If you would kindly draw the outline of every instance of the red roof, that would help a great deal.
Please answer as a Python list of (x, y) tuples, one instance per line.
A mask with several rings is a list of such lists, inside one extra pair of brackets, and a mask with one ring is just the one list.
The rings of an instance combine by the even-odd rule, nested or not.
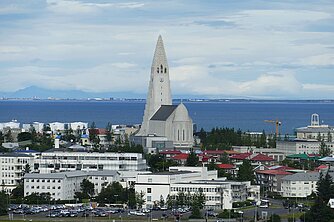
[(291, 167), (285, 166), (273, 166), (268, 168), (271, 170), (276, 170), (285, 171), (292, 170), (296, 170), (296, 169)]
[(207, 156), (203, 156), (201, 160), (201, 162), (209, 162), (207, 161), (211, 158)]
[(172, 159), (179, 160), (186, 160), (188, 158), (189, 154), (183, 153), (179, 154), (178, 154), (172, 157)]
[(225, 153), (230, 154), (228, 155), (234, 154), (238, 154), (238, 152), (231, 150), (206, 150), (202, 152), (207, 154), (214, 155), (223, 155)]
[(291, 175), (292, 173), (284, 171), (278, 170), (259, 170), (255, 172), (261, 174), (276, 175)]
[(274, 161), (274, 159), (266, 155), (260, 153), (260, 154), (257, 155), (251, 158), (252, 161), (265, 161), (263, 162), (268, 161)]
[(232, 159), (242, 160), (247, 159), (250, 155), (251, 157), (251, 153), (238, 153), (240, 154), (236, 154), (230, 157)]
[(316, 168), (314, 169), (318, 171), (323, 169), (327, 169), (328, 167), (328, 165), (321, 165)]
[(217, 167), (221, 169), (233, 169), (236, 167), (232, 164), (217, 164)]
[(171, 155), (175, 154), (174, 155), (183, 153), (179, 150), (167, 150), (165, 151), (160, 152), (160, 154), (165, 155), (171, 154)]

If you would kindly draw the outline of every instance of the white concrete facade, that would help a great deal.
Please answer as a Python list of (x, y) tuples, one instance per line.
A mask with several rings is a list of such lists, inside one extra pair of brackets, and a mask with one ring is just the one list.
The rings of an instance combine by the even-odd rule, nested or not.
[(317, 172), (310, 172), (306, 173), (298, 173), (291, 175), (286, 176), (281, 179), (281, 192), (283, 197), (302, 197), (304, 198), (317, 191), (317, 183), (319, 179), (319, 173)]
[(28, 132), (32, 129), (30, 128), (33, 127), (37, 133), (41, 133), (43, 132), (44, 124), (45, 123), (36, 122), (34, 122), (30, 124), (24, 124), (22, 125), (22, 129), (24, 132)]
[(80, 185), (83, 180), (87, 179), (94, 184), (94, 189), (95, 195), (101, 192), (102, 188), (107, 186), (107, 185), (120, 180), (119, 173), (116, 171), (110, 171), (106, 171), (90, 172), (79, 171), (65, 172), (60, 173), (38, 174), (26, 174), (24, 177), (24, 195), (27, 196), (33, 193), (50, 193), (52, 199), (59, 200), (73, 200), (74, 198), (75, 192), (80, 192)]
[(0, 154), (0, 179), (1, 189), (7, 192), (11, 192), (18, 184), (21, 180), (25, 169), (27, 164), (29, 165), (31, 172), (33, 169), (34, 161), (34, 157), (30, 155), (13, 153), (8, 153), (6, 154)]
[(4, 129), (5, 128), (16, 129), (20, 128), (20, 124), (21, 123), (17, 122), (17, 120), (13, 120), (9, 122), (6, 122), (0, 123), (0, 131), (3, 131)]
[(39, 165), (38, 169), (40, 173), (46, 173), (67, 171), (82, 170), (94, 171), (103, 170), (122, 170), (133, 171), (146, 170), (147, 166), (146, 161), (141, 154), (137, 153), (108, 153), (86, 152), (67, 152), (56, 151), (52, 152), (43, 152), (40, 157), (35, 161)]
[[(319, 152), (320, 142), (315, 140), (298, 140), (294, 141), (277, 141), (277, 146), (276, 150), (284, 152), (286, 155), (297, 154), (304, 154), (302, 153), (309, 154), (318, 154)], [(334, 142), (325, 142), (326, 145), (330, 148), (333, 153), (334, 151)]]

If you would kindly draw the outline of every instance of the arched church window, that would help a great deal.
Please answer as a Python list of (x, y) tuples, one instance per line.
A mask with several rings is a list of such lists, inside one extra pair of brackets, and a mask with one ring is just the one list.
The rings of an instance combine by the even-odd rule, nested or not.
[(163, 72), (163, 65), (161, 63), (161, 70), (160, 68), (162, 74)]
[(185, 132), (184, 128), (182, 133), (183, 141), (185, 141)]
[(159, 67), (157, 67), (157, 73), (159, 73)]
[(180, 130), (179, 129), (177, 134), (178, 136), (178, 142), (180, 139)]
[(165, 68), (164, 71), (164, 73), (167, 73), (167, 68)]

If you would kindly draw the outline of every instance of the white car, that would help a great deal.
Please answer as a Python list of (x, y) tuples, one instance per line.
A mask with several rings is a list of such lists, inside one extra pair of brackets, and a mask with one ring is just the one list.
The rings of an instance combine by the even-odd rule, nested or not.
[(139, 216), (145, 216), (146, 214), (142, 212), (136, 212), (136, 215)]

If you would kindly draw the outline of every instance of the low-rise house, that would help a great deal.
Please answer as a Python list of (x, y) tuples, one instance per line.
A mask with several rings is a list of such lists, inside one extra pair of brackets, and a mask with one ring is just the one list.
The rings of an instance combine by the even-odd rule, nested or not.
[(259, 153), (261, 154), (256, 154), (256, 155), (251, 157), (250, 159), (253, 164), (256, 165), (271, 165), (275, 162), (277, 162), (274, 159), (266, 155)]
[(231, 164), (217, 164), (217, 168), (224, 170), (225, 173), (228, 173), (235, 176), (237, 175), (237, 171), (238, 171), (235, 165)]

